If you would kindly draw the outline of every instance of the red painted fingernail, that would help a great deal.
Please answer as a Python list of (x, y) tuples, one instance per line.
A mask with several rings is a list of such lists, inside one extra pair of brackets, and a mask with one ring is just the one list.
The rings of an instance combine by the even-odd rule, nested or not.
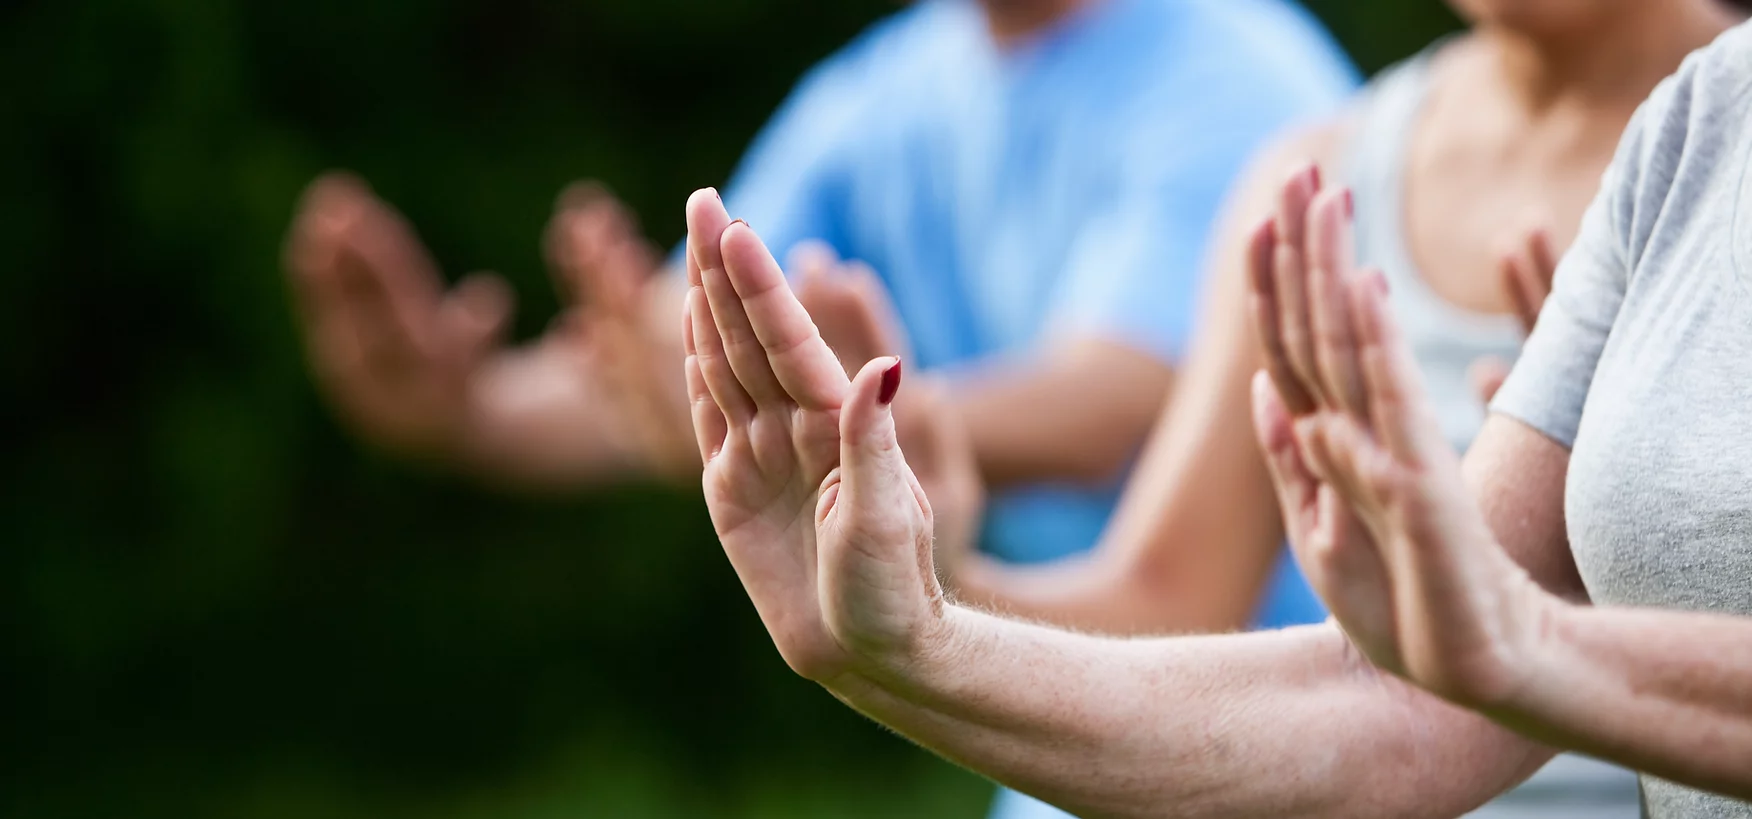
[(1347, 219), (1354, 218), (1354, 196), (1352, 191), (1347, 188), (1344, 192), (1343, 197), (1345, 213)]
[(891, 404), (895, 397), (900, 386), (902, 370), (902, 362), (897, 359), (893, 366), (883, 373), (877, 397), (879, 404), (886, 405)]

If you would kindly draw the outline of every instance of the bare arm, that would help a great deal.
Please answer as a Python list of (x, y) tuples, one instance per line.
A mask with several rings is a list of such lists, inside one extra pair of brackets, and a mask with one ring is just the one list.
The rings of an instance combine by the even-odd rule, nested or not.
[(1013, 359), (994, 359), (978, 372), (955, 383), (951, 394), (970, 436), (984, 480), (997, 486), (1043, 481), (1102, 482), (1114, 478), (1144, 441), (1171, 382), (1171, 370), (1156, 357), (1120, 343), (1096, 338), (1063, 339)]
[[(848, 703), (951, 759), (1022, 790), (1092, 816), (1453, 816), (1488, 799), (1531, 771), (1550, 753), (1484, 719), (1422, 694), (1357, 662), (1339, 631), (1327, 625), (1277, 633), (1131, 641), (1086, 636), (1003, 620), (945, 603), (931, 568), (929, 505), (899, 453), (887, 404), (900, 384), (892, 359), (878, 360), (849, 382), (750, 229), (734, 224), (715, 201), (698, 195), (689, 203), (690, 244), (701, 272), (692, 297), (689, 378), (701, 448), (707, 456), (707, 501), (724, 548), (786, 662)], [(1555, 494), (1561, 491), (1561, 462), (1556, 470), (1526, 469), (1492, 492), (1502, 493), (1503, 537), (1526, 553), (1530, 568), (1564, 566)]]
[(1042, 566), (1009, 566), (971, 554), (951, 569), (959, 597), (965, 602), (1025, 618), (1111, 633), (1219, 632), (1246, 627), (1279, 551), (1284, 533), (1268, 473), (1249, 423), (1251, 378), (1263, 362), (1247, 309), (1246, 258), (1249, 229), (1271, 213), (1279, 185), (1294, 163), (1310, 157), (1329, 162), (1342, 142), (1342, 120), (1292, 135), (1261, 155), (1238, 184), (1220, 228), (1219, 248), (1199, 331), (1114, 516), (1097, 547), (1088, 554)]

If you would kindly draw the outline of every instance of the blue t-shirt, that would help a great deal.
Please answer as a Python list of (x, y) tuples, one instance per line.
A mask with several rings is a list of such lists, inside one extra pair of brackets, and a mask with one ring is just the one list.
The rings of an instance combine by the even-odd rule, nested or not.
[[(798, 242), (814, 238), (872, 266), (888, 288), (922, 367), (952, 369), (987, 356), (1024, 352), (1055, 335), (1099, 335), (1171, 361), (1181, 355), (1192, 330), (1210, 236), (1227, 189), (1254, 152), (1283, 128), (1332, 111), (1352, 91), (1358, 78), (1338, 48), (1306, 12), (1285, 0), (1099, 0), (1025, 42), (997, 46), (979, 6), (969, 0), (924, 0), (888, 18), (809, 72), (756, 140), (726, 190), (730, 211), (753, 224), (781, 259)], [(1042, 485), (992, 496), (981, 546), (1001, 559), (1031, 563), (1063, 557), (1095, 544), (1118, 496), (1118, 485), (1096, 489)], [(1316, 608), (1282, 616), (1319, 619)]]

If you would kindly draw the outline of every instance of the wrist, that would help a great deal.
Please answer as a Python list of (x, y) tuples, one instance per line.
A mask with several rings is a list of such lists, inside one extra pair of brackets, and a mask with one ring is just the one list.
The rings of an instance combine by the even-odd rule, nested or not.
[(1523, 572), (1504, 593), (1499, 603), (1500, 617), (1486, 662), (1480, 663), (1476, 672), (1465, 676), (1463, 685), (1449, 698), (1463, 705), (1492, 714), (1507, 714), (1519, 711), (1528, 701), (1540, 698), (1550, 686), (1555, 657), (1561, 655), (1561, 644), (1569, 620), (1579, 611), (1577, 607), (1547, 592)]
[(932, 614), (912, 628), (907, 638), (880, 651), (862, 653), (854, 663), (842, 673), (820, 681), (822, 685), (842, 697), (852, 697), (873, 687), (895, 695), (940, 689), (947, 678), (964, 660), (970, 640), (970, 611), (957, 605), (946, 603), (932, 607)]

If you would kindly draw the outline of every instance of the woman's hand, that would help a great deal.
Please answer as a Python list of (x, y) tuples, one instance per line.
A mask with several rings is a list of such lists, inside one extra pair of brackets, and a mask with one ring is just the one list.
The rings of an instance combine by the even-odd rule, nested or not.
[(900, 360), (884, 356), (869, 362), (850, 381), (788, 285), (775, 261), (747, 224), (731, 222), (715, 192), (701, 190), (688, 202), (687, 382), (704, 470), (704, 493), (719, 538), (783, 657), (798, 674), (820, 681), (881, 668), (918, 652), (941, 622), (944, 600), (931, 565), (932, 510), (897, 444), (892, 406), (901, 380)]
[(1354, 271), (1350, 234), (1350, 192), (1342, 189), (1322, 190), (1317, 169), (1296, 173), (1281, 192), (1279, 213), (1256, 232), (1250, 258), (1253, 309), (1270, 366), (1255, 382), (1255, 428), (1269, 461), (1293, 545), (1306, 573), (1357, 647), (1377, 664), (1447, 698), (1476, 706), (1501, 701), (1521, 686), (1547, 607), (1561, 604), (1538, 588), (1498, 546), (1461, 479), (1458, 459), (1441, 434), (1408, 350), (1386, 306), (1386, 287), (1379, 273)]

